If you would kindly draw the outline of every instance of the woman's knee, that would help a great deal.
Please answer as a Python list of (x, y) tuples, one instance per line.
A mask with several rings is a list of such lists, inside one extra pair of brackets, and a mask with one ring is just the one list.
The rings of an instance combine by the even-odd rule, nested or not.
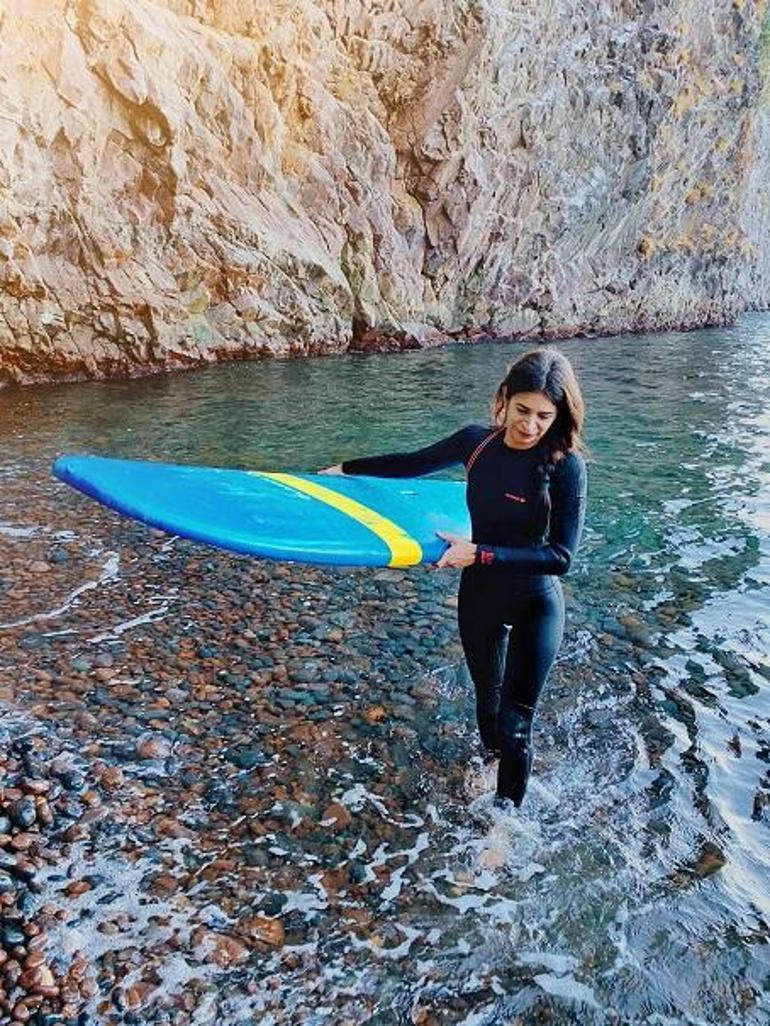
[(534, 714), (534, 708), (521, 703), (503, 703), (500, 708), (498, 714), (498, 729), (501, 739), (512, 744), (524, 741), (529, 741), (531, 737)]

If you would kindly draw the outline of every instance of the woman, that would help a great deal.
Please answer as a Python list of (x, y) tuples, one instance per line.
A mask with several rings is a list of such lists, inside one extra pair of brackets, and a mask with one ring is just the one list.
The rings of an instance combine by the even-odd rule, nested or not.
[(386, 477), (409, 477), (425, 474), (462, 462), (467, 471), (467, 500), (471, 518), (472, 541), (449, 534), (440, 535), (449, 545), (436, 566), (462, 568), (458, 602), (460, 637), (475, 689), (478, 727), (487, 760), (499, 758), (496, 798), (522, 804), (532, 764), (532, 724), (536, 705), (560, 645), (564, 626), (564, 599), (559, 577), (567, 572), (580, 539), (585, 509), (586, 475), (581, 436), (585, 409), (574, 371), (565, 356), (553, 348), (527, 352), (510, 367), (492, 402), (494, 428), (471, 425), (424, 449), (415, 452), (349, 460), (320, 473), (362, 474)]

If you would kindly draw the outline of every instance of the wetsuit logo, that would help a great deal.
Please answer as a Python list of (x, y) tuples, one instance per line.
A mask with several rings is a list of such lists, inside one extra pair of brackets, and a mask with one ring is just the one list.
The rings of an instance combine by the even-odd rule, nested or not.
[(522, 496), (507, 492), (505, 492), (505, 498), (514, 501), (521, 503), (526, 503), (526, 498)]

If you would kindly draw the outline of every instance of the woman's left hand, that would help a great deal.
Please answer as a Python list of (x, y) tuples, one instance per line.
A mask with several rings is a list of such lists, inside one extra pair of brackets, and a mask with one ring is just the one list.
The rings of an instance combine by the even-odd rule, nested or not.
[(445, 532), (436, 532), (439, 537), (449, 543), (449, 547), (435, 564), (437, 568), (461, 568), (472, 565), (475, 561), (477, 546), (467, 539)]

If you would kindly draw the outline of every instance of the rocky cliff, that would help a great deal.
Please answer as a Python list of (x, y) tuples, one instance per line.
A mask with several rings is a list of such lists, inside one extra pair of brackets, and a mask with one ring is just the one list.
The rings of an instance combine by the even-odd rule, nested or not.
[(770, 130), (761, 70), (764, 3), (738, 0), (298, 0), (262, 4), (227, 0), (0, 0), (0, 373), (7, 382), (121, 374), (195, 365), (215, 359), (419, 344), (482, 335), (542, 338), (719, 323), (770, 300)]

